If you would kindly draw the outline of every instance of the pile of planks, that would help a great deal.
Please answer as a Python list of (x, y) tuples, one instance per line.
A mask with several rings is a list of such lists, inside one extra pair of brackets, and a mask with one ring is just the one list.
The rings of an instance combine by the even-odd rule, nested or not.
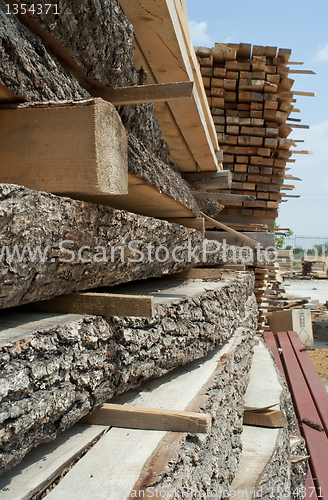
[[(288, 118), (292, 112), (299, 112), (294, 107), (294, 95), (315, 95), (310, 93), (300, 92), (291, 92), (294, 80), (288, 77), (290, 72), (312, 74), (313, 72), (289, 69), (287, 66), (292, 50), (260, 46), (248, 44), (226, 44), (216, 43), (214, 48), (199, 47), (195, 49), (200, 66), (204, 85), (217, 133), (218, 141), (223, 150), (223, 168), (232, 172), (233, 178), (231, 189), (224, 192), (240, 195), (254, 196), (254, 201), (242, 201), (237, 198), (225, 203), (225, 208), (220, 215), (223, 222), (242, 223), (247, 224), (259, 222), (267, 225), (269, 229), (273, 228), (279, 204), (283, 197), (282, 190), (291, 190), (295, 186), (284, 183), (284, 179), (301, 180), (285, 173), (287, 163), (292, 161), (290, 147), (296, 146), (296, 142), (287, 138), (295, 126), (293, 122), (298, 120)], [(310, 153), (303, 151), (295, 151), (299, 153)], [(285, 123), (290, 120), (292, 124)]]
[(321, 258), (319, 258), (315, 260), (305, 260), (303, 257), (302, 262), (302, 275), (305, 276), (310, 276), (320, 280), (320, 278), (324, 279), (328, 278), (328, 261), (326, 258), (323, 262)]
[(293, 275), (293, 261), (291, 258), (290, 254), (290, 250), (278, 250), (278, 257), (277, 262), (279, 265), (280, 271), (282, 276), (285, 277), (292, 277)]

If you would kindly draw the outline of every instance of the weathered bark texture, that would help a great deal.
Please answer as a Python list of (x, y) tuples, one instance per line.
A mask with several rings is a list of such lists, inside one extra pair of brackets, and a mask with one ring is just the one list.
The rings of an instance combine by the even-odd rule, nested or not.
[(55, 58), (48, 53), (39, 38), (35, 36), (16, 20), (15, 16), (6, 14), (7, 7), (4, 1), (0, 0), (0, 82), (15, 93), (30, 101), (39, 101), (69, 99), (77, 100), (89, 97), (88, 93), (80, 85), (76, 78), (65, 72)]
[[(0, 241), (2, 262), (0, 278), (0, 308), (10, 307), (84, 289), (159, 276), (180, 271), (195, 262), (195, 258), (188, 256), (188, 241), (191, 248), (201, 244), (202, 238), (200, 233), (176, 224), (88, 203), (26, 189), (19, 186), (2, 184), (0, 188), (0, 208), (1, 212)], [(169, 251), (169, 259), (160, 263), (155, 257), (155, 250), (163, 244)], [(14, 252), (15, 244), (19, 252), (25, 252), (24, 259), (10, 258), (8, 254)], [(173, 260), (172, 251), (177, 245), (182, 247), (177, 253), (177, 259), (183, 259), (182, 263)], [(121, 246), (124, 250), (124, 256), (118, 248), (111, 263), (111, 250)], [(140, 262), (134, 262), (142, 257), (134, 249), (144, 252), (145, 258)], [(148, 258), (148, 244), (152, 244), (151, 259)], [(78, 251), (83, 246), (90, 247), (85, 249), (79, 258)], [(39, 250), (45, 259), (34, 255)], [(158, 253), (161, 261), (166, 255)], [(29, 251), (35, 256), (29, 257)], [(134, 246), (129, 249), (129, 243)]]
[[(173, 274), (203, 261), (210, 265), (238, 262), (244, 259), (253, 264), (257, 262), (257, 255), (247, 248), (239, 249), (229, 246), (225, 247), (212, 241), (205, 242), (198, 231), (189, 229), (177, 224), (89, 203), (26, 189), (15, 185), (1, 184), (0, 189), (0, 256), (1, 260), (0, 283), (0, 309), (41, 300), (86, 289)], [(167, 254), (158, 248), (162, 246), (167, 247)], [(143, 252), (144, 259), (137, 251)], [(177, 247), (176, 255), (172, 252)]]
[(243, 398), (247, 388), (252, 357), (252, 348), (254, 344), (253, 329), (243, 328), (243, 334), (240, 341), (218, 367), (218, 371), (213, 384), (207, 392), (207, 401), (202, 410), (213, 415), (213, 422), (210, 434), (206, 435), (193, 435), (187, 434), (180, 450), (176, 457), (171, 457), (161, 476), (156, 478), (156, 483), (148, 484), (158, 491), (159, 497), (161, 490), (168, 492), (174, 490), (176, 499), (214, 498), (219, 500), (228, 497), (224, 492), (229, 492), (229, 485), (239, 469), (239, 463), (242, 450), (241, 436), (243, 428)]
[[(91, 316), (63, 315), (51, 326), (41, 321), (37, 328), (35, 325), (15, 340), (2, 341), (0, 356), (1, 379), (0, 384), (1, 404), (0, 408), (1, 466), (2, 472), (18, 463), (31, 448), (46, 440), (55, 438), (58, 433), (72, 425), (84, 415), (110, 397), (140, 385), (144, 380), (160, 376), (177, 367), (204, 356), (211, 350), (222, 343), (244, 323), (254, 332), (257, 312), (255, 299), (252, 294), (253, 278), (251, 274), (246, 274), (217, 289), (157, 306), (154, 319), (115, 318), (111, 324), (101, 317)], [(227, 402), (232, 397), (227, 391)], [(235, 384), (239, 379), (239, 375), (234, 380)], [(222, 386), (226, 383), (223, 376)]]
[(197, 199), (197, 204), (200, 210), (201, 211), (207, 215), (213, 218), (216, 217), (223, 209), (224, 207), (225, 206), (211, 199)]
[(195, 200), (191, 193), (190, 189), (185, 180), (169, 166), (156, 157), (145, 148), (143, 144), (132, 135), (128, 133), (128, 166), (129, 172), (144, 180), (155, 187), (161, 192), (174, 199), (193, 211), (196, 216), (200, 216), (200, 212)]
[[(58, 16), (54, 13), (54, 9), (49, 9), (48, 13), (34, 16), (41, 27), (52, 34), (61, 44), (69, 50), (75, 61), (83, 69), (86, 76), (94, 80), (100, 81), (109, 87), (126, 86), (146, 83), (145, 72), (137, 72), (134, 63), (134, 43), (133, 28), (121, 10), (118, 0), (79, 0), (67, 1), (63, 0), (57, 5), (60, 11)], [(118, 110), (126, 129), (137, 137), (152, 152), (165, 163), (170, 164), (170, 159), (168, 146), (161, 138), (161, 130), (152, 104), (120, 106)], [(63, 98), (62, 94), (55, 93), (55, 100)], [(38, 43), (42, 53), (46, 53), (42, 43)], [(33, 90), (35, 80), (31, 79), (30, 84)], [(29, 6), (34, 2), (29, 0), (25, 3)], [(84, 91), (83, 97), (90, 95)], [(46, 81), (44, 85), (52, 85)]]

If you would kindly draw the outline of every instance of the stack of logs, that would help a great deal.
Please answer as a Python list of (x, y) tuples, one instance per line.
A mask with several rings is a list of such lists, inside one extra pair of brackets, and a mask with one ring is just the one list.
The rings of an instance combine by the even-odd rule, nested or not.
[[(285, 175), (285, 167), (292, 153), (289, 149), (297, 144), (291, 139), (286, 139), (294, 127), (286, 123), (291, 111), (297, 111), (293, 105), (295, 92), (290, 92), (294, 81), (288, 77), (290, 69), (286, 66), (292, 50), (273, 47), (253, 46), (249, 44), (215, 44), (214, 48), (197, 47), (196, 52), (200, 65), (203, 81), (217, 132), (219, 144), (223, 151), (223, 168), (232, 171), (233, 177), (232, 189), (226, 192), (235, 194), (250, 195), (255, 197), (254, 201), (241, 201), (237, 199), (225, 204), (225, 208), (220, 215), (229, 216), (226, 221), (249, 224), (250, 220), (267, 224), (269, 229), (274, 227), (274, 220), (278, 214), (277, 209), (282, 197), (281, 189), (285, 179), (300, 180), (289, 175)], [(295, 186), (284, 185), (283, 189), (291, 189)], [(307, 93), (295, 93), (303, 95)]]

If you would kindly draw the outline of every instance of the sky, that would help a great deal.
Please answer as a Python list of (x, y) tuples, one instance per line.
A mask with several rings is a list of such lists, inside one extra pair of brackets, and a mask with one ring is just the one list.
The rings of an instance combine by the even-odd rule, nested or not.
[(287, 202), (281, 203), (277, 222), (281, 228), (290, 228), (296, 235), (328, 236), (328, 47), (328, 0), (314, 0), (310, 2), (303, 0), (277, 0), (273, 3), (253, 0), (222, 1), (218, 0), (186, 0), (191, 35), (194, 46), (213, 47), (215, 42), (232, 43), (250, 43), (254, 45), (268, 45), (292, 49), (291, 61), (304, 62), (303, 66), (291, 66), (291, 69), (300, 69), (313, 70), (317, 75), (290, 75), (295, 81), (292, 90), (315, 92), (317, 97), (297, 97), (296, 107), (300, 109), (301, 113), (292, 113), (289, 117), (301, 119), (301, 124), (310, 125), (310, 130), (295, 129), (289, 137), (306, 142), (298, 144), (296, 149), (310, 150), (314, 155), (292, 155), (296, 162), (288, 165), (291, 169), (287, 173), (302, 179), (302, 182), (285, 180), (285, 184), (294, 184), (297, 188), (287, 194), (301, 194), (300, 198), (290, 198)]

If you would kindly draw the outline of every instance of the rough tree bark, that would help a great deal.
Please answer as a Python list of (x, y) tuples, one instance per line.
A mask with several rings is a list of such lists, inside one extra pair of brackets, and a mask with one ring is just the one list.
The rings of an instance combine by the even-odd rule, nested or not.
[(77, 100), (89, 97), (88, 93), (82, 88), (77, 80), (70, 73), (66, 73), (55, 58), (49, 54), (39, 38), (35, 36), (20, 23), (16, 20), (15, 16), (6, 14), (7, 6), (4, 1), (0, 0), (0, 82), (15, 93), (30, 101), (63, 100)]
[[(134, 65), (134, 43), (133, 28), (121, 10), (118, 0), (79, 0), (67, 1), (63, 0), (58, 4), (60, 11), (58, 16), (52, 8), (47, 14), (43, 13), (34, 17), (42, 28), (49, 32), (65, 47), (69, 50), (75, 61), (82, 69), (87, 77), (105, 84), (109, 87), (124, 86), (146, 83), (146, 77), (143, 71), (138, 72)], [(17, 34), (13, 37), (7, 34), (8, 27), (6, 22), (6, 28), (3, 33), (4, 40), (8, 38), (12, 41), (7, 55), (10, 72), (14, 75), (16, 65), (21, 66), (23, 58), (22, 54), (29, 56), (27, 64), (31, 71), (30, 82), (26, 71), (24, 87), (18, 85), (13, 77), (10, 82), (10, 89), (24, 91), (23, 95), (29, 99), (37, 100), (38, 90), (40, 96), (51, 95), (50, 99), (68, 99), (53, 82), (43, 78), (41, 80), (44, 90), (35, 89), (34, 67), (33, 60), (40, 52), (45, 61), (49, 59), (54, 60), (48, 53), (38, 37), (34, 37), (15, 20)], [(168, 146), (161, 138), (161, 130), (152, 104), (142, 104), (117, 107), (123, 123), (127, 130), (134, 135), (154, 154), (165, 163), (170, 164), (170, 159)], [(27, 53), (20, 48), (26, 39), (36, 40), (36, 54)], [(0, 0), (3, 9), (2, 16), (7, 9), (4, 1)], [(83, 97), (89, 97), (88, 93), (78, 85), (81, 90)], [(77, 84), (76, 80), (72, 76), (72, 92)], [(19, 60), (12, 58), (13, 51), (19, 55)], [(34, 2), (28, 0), (25, 4), (29, 7)], [(7, 15), (3, 21), (9, 21)], [(44, 61), (39, 58), (41, 65)], [(76, 94), (75, 99), (81, 98)], [(23, 33), (20, 39), (19, 33)], [(42, 74), (44, 69), (40, 68)]]
[(13, 341), (12, 335), (0, 343), (0, 421), (1, 453), (0, 466), (2, 472), (19, 462), (31, 448), (46, 440), (55, 438), (58, 433), (72, 425), (84, 415), (113, 395), (125, 392), (130, 388), (139, 386), (144, 380), (160, 376), (177, 367), (204, 356), (216, 346), (221, 344), (227, 339), (242, 325), (255, 332), (257, 310), (255, 298), (252, 293), (253, 277), (250, 273), (225, 281), (218, 289), (179, 299), (167, 304), (158, 304), (155, 309), (155, 317), (151, 319), (114, 317), (111, 323), (100, 317), (92, 316), (63, 315), (49, 320), (42, 320), (28, 328)]
[[(202, 244), (202, 238), (199, 232), (187, 229), (182, 226), (153, 218), (141, 216), (107, 207), (26, 189), (19, 186), (2, 184), (0, 188), (0, 243), (2, 254), (2, 262), (0, 280), (0, 308), (10, 307), (84, 289), (159, 276), (179, 271), (191, 265), (197, 260), (192, 255), (188, 258), (188, 240), (190, 249)], [(168, 248), (169, 256), (165, 262), (160, 262), (166, 255), (159, 253), (159, 261), (155, 257), (155, 250), (162, 245)], [(175, 247), (181, 247), (175, 259), (172, 253)], [(15, 254), (15, 245), (18, 252), (25, 252), (22, 258)], [(144, 260), (137, 250), (143, 252), (145, 256)], [(150, 243), (154, 249), (147, 250)]]

